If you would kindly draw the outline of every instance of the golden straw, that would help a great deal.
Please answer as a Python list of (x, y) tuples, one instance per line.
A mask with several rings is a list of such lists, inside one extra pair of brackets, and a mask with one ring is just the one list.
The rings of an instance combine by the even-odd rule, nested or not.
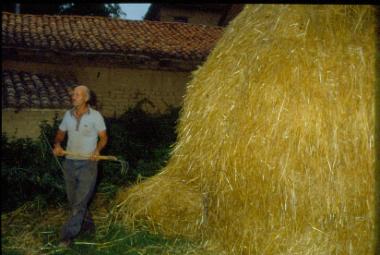
[(202, 239), (207, 247), (233, 254), (373, 254), (374, 218), (374, 131), (375, 23), (374, 7), (362, 5), (248, 5), (230, 24), (202, 67), (195, 71), (188, 86), (178, 128), (178, 138), (167, 166), (157, 175), (131, 188), (127, 188), (119, 194), (119, 213), (128, 227), (143, 219), (154, 230), (169, 235), (181, 235)]

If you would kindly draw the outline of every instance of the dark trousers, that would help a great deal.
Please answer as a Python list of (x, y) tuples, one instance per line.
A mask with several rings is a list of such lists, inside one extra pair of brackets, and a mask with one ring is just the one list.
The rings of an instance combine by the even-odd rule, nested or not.
[(97, 176), (97, 161), (85, 160), (76, 160), (66, 159), (63, 163), (63, 173), (65, 182), (68, 201), (71, 209), (71, 213), (69, 219), (63, 226), (61, 230), (61, 239), (71, 239), (78, 235), (83, 225), (93, 224), (93, 221), (88, 211), (88, 205), (94, 193)]

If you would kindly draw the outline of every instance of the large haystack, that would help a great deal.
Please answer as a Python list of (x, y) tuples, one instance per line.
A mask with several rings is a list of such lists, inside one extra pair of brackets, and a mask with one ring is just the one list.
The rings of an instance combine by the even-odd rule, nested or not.
[(169, 162), (159, 175), (124, 191), (120, 196), (120, 210), (127, 224), (141, 218), (163, 233), (200, 237), (211, 247), (218, 247), (232, 254), (369, 254), (373, 252), (374, 198), (374, 101), (375, 20), (374, 8), (370, 6), (316, 5), (257, 5), (246, 7), (229, 26), (203, 66), (195, 72), (186, 94), (178, 128), (178, 139)]

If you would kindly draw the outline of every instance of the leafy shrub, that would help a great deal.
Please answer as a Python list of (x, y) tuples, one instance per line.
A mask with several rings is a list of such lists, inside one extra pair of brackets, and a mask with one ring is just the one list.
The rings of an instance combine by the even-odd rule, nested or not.
[(19, 139), (11, 140), (3, 133), (1, 137), (2, 155), (2, 169), (1, 173), (2, 181), (2, 209), (6, 211), (18, 207), (21, 203), (34, 198), (39, 195), (46, 200), (50, 200), (59, 201), (63, 199), (65, 195), (62, 174), (57, 167), (51, 155), (45, 150), (41, 144), (30, 139)]
[[(148, 177), (154, 175), (165, 163), (169, 156), (171, 145), (176, 141), (176, 122), (178, 118), (179, 108), (172, 108), (167, 114), (155, 115), (144, 112), (141, 108), (137, 107), (130, 109), (118, 118), (107, 118), (105, 119), (108, 130), (109, 139), (108, 144), (102, 154), (113, 155), (128, 162), (129, 166), (129, 170), (126, 178), (115, 173), (119, 172), (120, 166), (115, 164), (111, 167), (109, 162), (103, 162), (103, 166), (102, 177), (116, 182), (135, 181), (139, 176)], [(103, 167), (107, 164), (107, 168)]]

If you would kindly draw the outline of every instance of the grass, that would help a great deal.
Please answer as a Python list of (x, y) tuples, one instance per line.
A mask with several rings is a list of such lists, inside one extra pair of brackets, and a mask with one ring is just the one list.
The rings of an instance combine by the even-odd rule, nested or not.
[[(133, 231), (127, 230), (122, 226), (118, 224), (113, 224), (106, 235), (102, 236), (85, 234), (80, 235), (75, 241), (70, 248), (65, 249), (57, 246), (58, 241), (57, 234), (59, 230), (58, 227), (53, 227), (46, 229), (47, 231), (40, 232), (42, 240), (42, 245), (39, 250), (41, 254), (63, 254), (67, 255), (86, 254), (111, 254), (129, 254), (127, 255), (138, 254), (200, 254), (196, 252), (200, 250), (196, 245), (189, 241), (180, 239), (168, 239), (158, 234), (152, 234), (147, 231), (142, 229)], [(15, 247), (10, 246), (6, 236), (4, 236), (2, 245), (3, 247), (2, 253), (10, 255), (13, 254), (28, 254), (29, 251)], [(39, 254), (37, 250), (35, 254)]]
[(200, 243), (182, 238), (178, 237), (173, 237), (169, 238), (157, 233), (152, 233), (143, 225), (136, 226), (134, 229), (126, 229), (123, 225), (116, 221), (112, 211), (113, 205), (112, 194), (115, 192), (114, 187), (106, 187), (106, 185), (100, 185), (93, 202), (90, 207), (97, 227), (96, 233), (91, 234), (81, 233), (69, 248), (64, 248), (58, 247), (59, 239), (59, 230), (68, 215), (68, 208), (64, 205), (58, 204), (53, 207), (49, 207), (37, 199), (26, 203), (17, 209), (8, 213), (2, 214), (2, 253), (9, 255), (34, 254), (61, 254), (66, 255), (89, 254), (93, 255), (108, 254), (194, 254), (212, 254), (203, 249)]

